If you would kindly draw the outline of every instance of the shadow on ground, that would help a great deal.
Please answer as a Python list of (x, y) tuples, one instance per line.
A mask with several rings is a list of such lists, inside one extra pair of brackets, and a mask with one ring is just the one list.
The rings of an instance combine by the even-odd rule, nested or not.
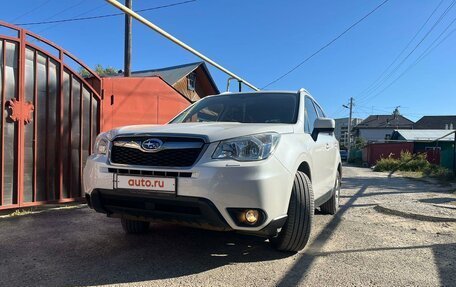
[(173, 278), (202, 272), (233, 263), (242, 262), (253, 262), (280, 259), (291, 255), (275, 251), (265, 239), (231, 233), (214, 232), (169, 225), (159, 225), (152, 227), (150, 233), (143, 235), (127, 235), (123, 233), (119, 220), (106, 218), (85, 208), (79, 210), (50, 212), (37, 215), (0, 220), (0, 277), (6, 286), (19, 286), (44, 285), (48, 286), (77, 285), (83, 286), (147, 281), (148, 280)]
[(447, 204), (456, 203), (456, 198), (452, 197), (440, 197), (436, 198), (420, 199), (419, 201), (424, 203), (441, 204)]
[[(408, 250), (431, 249), (434, 256), (434, 262), (438, 270), (441, 286), (453, 286), (454, 282), (454, 274), (456, 258), (456, 244), (437, 244), (397, 247), (369, 248), (349, 250), (338, 250), (327, 252), (322, 252), (325, 246), (333, 235), (338, 226), (341, 224), (343, 216), (350, 208), (357, 207), (368, 207), (372, 204), (357, 204), (358, 200), (364, 197), (377, 196), (391, 196), (397, 194), (417, 194), (425, 192), (429, 192), (429, 190), (423, 190), (423, 184), (407, 181), (408, 184), (401, 187), (394, 184), (392, 181), (399, 182), (405, 180), (401, 178), (388, 179), (380, 178), (352, 177), (343, 179), (342, 187), (357, 190), (354, 194), (340, 196), (348, 199), (340, 208), (337, 213), (324, 227), (316, 236), (314, 240), (307, 246), (305, 250), (278, 282), (276, 286), (296, 286), (302, 283), (312, 270), (312, 267), (318, 257), (342, 254), (357, 253), (361, 254), (369, 252), (379, 252), (393, 250)], [(377, 192), (367, 191), (369, 187), (374, 187)], [(394, 185), (394, 191), (382, 191), (382, 189), (390, 189)]]
[[(277, 252), (263, 239), (231, 233), (212, 232), (175, 226), (158, 225), (153, 228), (150, 233), (142, 236), (124, 235), (119, 220), (107, 218), (88, 209), (84, 208), (70, 211), (65, 210), (0, 220), (0, 277), (4, 286), (62, 286), (75, 285), (82, 286), (112, 284), (173, 278), (201, 273), (234, 263), (267, 261), (285, 258), (291, 254)], [(400, 179), (388, 179), (360, 177), (352, 177), (344, 180), (343, 185), (356, 191), (347, 198), (336, 216), (332, 217), (320, 232), (316, 234), (304, 253), (298, 256), (276, 284), (283, 286), (295, 286), (309, 275), (317, 257), (335, 254), (360, 253), (393, 250), (416, 250), (427, 248), (433, 250), (434, 260), (440, 276), (440, 283), (445, 286), (454, 284), (453, 280), (456, 260), (456, 244), (430, 244), (419, 246), (369, 248), (350, 250), (338, 250), (323, 252), (324, 248), (342, 221), (343, 215), (352, 207), (371, 206), (359, 199), (373, 194), (384, 195), (416, 193), (422, 192), (422, 184), (413, 182), (403, 186), (395, 188), (395, 192), (382, 192), (382, 188), (389, 189)], [(367, 187), (376, 187), (372, 193)]]

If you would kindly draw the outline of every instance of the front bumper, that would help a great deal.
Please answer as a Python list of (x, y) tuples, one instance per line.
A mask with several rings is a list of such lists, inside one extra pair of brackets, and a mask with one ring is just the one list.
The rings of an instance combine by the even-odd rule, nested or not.
[[(263, 233), (272, 226), (280, 228), (286, 218), (287, 212), (294, 176), (273, 156), (264, 161), (250, 162), (238, 162), (230, 160), (213, 160), (208, 156), (212, 154), (211, 149), (216, 147), (211, 145), (203, 157), (192, 168), (180, 170), (172, 169), (140, 168), (143, 171), (178, 174), (184, 173), (190, 177), (177, 177), (177, 191), (175, 195), (161, 195), (151, 192), (114, 189), (115, 173), (122, 169), (132, 171), (139, 170), (133, 166), (124, 167), (109, 165), (105, 156), (90, 155), (84, 170), (84, 191), (90, 198), (91, 203), (97, 211), (107, 213), (113, 216), (132, 216), (141, 220), (162, 220), (185, 224), (190, 223), (206, 228), (221, 230), (234, 230), (251, 233)], [(117, 197), (122, 199), (126, 202), (130, 201), (147, 203), (152, 208), (154, 203), (164, 203), (179, 206), (186, 206), (190, 209), (199, 208), (202, 212), (197, 216), (190, 214), (179, 215), (175, 213), (164, 215), (163, 212), (142, 206), (139, 210), (124, 208), (103, 207), (103, 197)], [(258, 209), (264, 211), (265, 217), (259, 226), (243, 226), (237, 223), (227, 211), (232, 208)], [(96, 207), (99, 198), (101, 205)]]
[(113, 217), (121, 217), (129, 219), (147, 221), (151, 220), (183, 224), (222, 231), (229, 231), (231, 229), (212, 203), (208, 200), (191, 197), (180, 197), (165, 195), (152, 194), (149, 192), (140, 192), (122, 189), (113, 190), (105, 189), (94, 189), (90, 196), (87, 194), (87, 201), (90, 206), (98, 212), (105, 213)]

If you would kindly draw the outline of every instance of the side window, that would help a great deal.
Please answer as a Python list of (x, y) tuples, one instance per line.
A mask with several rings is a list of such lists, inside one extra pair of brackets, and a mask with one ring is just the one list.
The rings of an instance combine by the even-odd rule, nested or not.
[(304, 113), (305, 111), (304, 120), (304, 131), (307, 133), (311, 134), (314, 128), (314, 123), (318, 116), (314, 106), (313, 102), (310, 98), (306, 97), (305, 98), (305, 108)]
[(315, 103), (315, 105), (318, 115), (318, 117), (323, 118), (327, 117), (326, 116), (325, 114), (319, 105)]

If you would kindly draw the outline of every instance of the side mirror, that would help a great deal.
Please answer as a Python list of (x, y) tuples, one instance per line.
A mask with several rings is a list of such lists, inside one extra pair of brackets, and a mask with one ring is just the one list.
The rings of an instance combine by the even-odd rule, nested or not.
[(333, 119), (327, 118), (317, 118), (314, 122), (314, 129), (312, 133), (312, 138), (315, 140), (317, 140), (318, 136), (318, 134), (323, 132), (326, 133), (330, 133), (334, 132), (335, 128), (335, 122)]

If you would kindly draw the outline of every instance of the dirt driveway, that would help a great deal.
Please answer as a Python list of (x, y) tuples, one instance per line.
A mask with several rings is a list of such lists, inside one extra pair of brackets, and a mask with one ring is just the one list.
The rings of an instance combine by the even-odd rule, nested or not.
[(437, 202), (443, 198), (446, 202), (456, 201), (454, 192), (448, 187), (374, 173), (367, 169), (346, 167), (344, 171), (342, 207), (336, 216), (316, 214), (311, 242), (302, 253), (294, 254), (276, 252), (262, 239), (230, 233), (220, 233), (173, 226), (155, 225), (149, 234), (140, 236), (124, 235), (118, 220), (107, 218), (86, 208), (52, 211), (12, 218), (0, 219), (0, 286), (81, 286), (115, 284), (136, 286), (298, 286), (456, 286), (456, 223), (423, 221), (379, 212), (375, 207), (380, 205), (400, 202), (413, 207), (413, 202)]

